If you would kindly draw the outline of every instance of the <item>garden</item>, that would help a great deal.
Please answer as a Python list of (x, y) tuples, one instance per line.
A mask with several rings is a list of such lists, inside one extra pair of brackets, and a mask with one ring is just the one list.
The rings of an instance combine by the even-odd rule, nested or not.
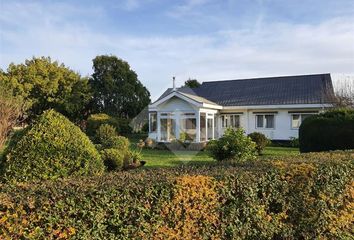
[[(110, 114), (117, 105), (99, 105), (111, 96), (97, 96), (102, 90), (91, 93), (91, 100), (97, 98), (96, 106), (87, 112), (94, 103), (83, 103), (81, 84), (87, 83), (87, 79), (75, 80), (75, 74), (69, 71), (80, 88), (73, 86), (64, 99), (55, 99), (47, 96), (36, 99), (30, 94), (46, 91), (36, 84), (27, 89), (28, 83), (20, 88), (21, 82), (11, 78), (27, 66), (22, 66), (11, 74), (5, 74), (0, 83), (0, 147), (0, 239), (353, 239), (354, 233), (354, 111), (350, 109), (335, 109), (305, 119), (299, 130), (299, 142), (294, 140), (291, 147), (277, 146), (260, 133), (247, 134), (241, 129), (228, 128), (220, 139), (205, 143), (200, 151), (191, 151), (189, 145), (180, 139), (166, 145), (144, 137), (144, 132), (134, 133), (129, 124), (129, 116), (134, 115), (130, 108), (121, 110), (121, 115)], [(94, 61), (95, 68), (103, 67), (112, 58), (100, 56)], [(36, 59), (28, 63), (32, 74), (34, 64), (52, 64), (46, 59)], [(96, 74), (91, 81), (90, 89), (99, 87), (101, 74)], [(55, 64), (49, 69), (58, 68), (64, 76), (68, 70)], [(76, 105), (68, 104), (76, 98)], [(14, 130), (15, 124), (23, 126)], [(135, 106), (144, 106), (143, 102)], [(86, 117), (80, 119), (84, 112)]]

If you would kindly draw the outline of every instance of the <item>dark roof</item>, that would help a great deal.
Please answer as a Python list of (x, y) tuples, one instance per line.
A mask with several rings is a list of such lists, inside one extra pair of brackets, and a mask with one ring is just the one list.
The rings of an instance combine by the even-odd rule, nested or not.
[[(303, 104), (319, 104), (332, 103), (334, 94), (331, 78), (330, 74), (317, 74), (315, 75), (307, 75), (291, 76), (273, 77), (248, 79), (230, 80), (203, 82), (201, 86), (197, 88), (186, 88), (186, 87), (175, 89), (179, 92), (197, 96), (204, 98), (214, 103), (224, 106), (238, 106), (261, 105)], [(169, 87), (158, 100), (166, 96), (174, 90)]]

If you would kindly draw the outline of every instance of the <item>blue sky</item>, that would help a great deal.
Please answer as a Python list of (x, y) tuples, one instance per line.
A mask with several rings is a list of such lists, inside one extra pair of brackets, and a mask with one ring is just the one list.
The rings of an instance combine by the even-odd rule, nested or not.
[(0, 0), (0, 68), (6, 69), (10, 62), (19, 63), (33, 56), (49, 56), (63, 63), (84, 76), (92, 74), (92, 59), (98, 54), (113, 54), (127, 61), (137, 73), (140, 79), (149, 89), (154, 99), (172, 84), (172, 76), (176, 76), (178, 86), (190, 77), (202, 81), (251, 77), (317, 73), (354, 74), (354, 0), (348, 0), (199, 0), (186, 0), (174, 1), (160, 0), (82, 1), (64, 1)]

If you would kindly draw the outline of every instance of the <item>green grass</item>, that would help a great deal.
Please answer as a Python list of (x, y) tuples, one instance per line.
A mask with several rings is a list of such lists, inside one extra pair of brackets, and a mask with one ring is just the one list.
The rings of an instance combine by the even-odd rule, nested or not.
[[(146, 163), (146, 167), (152, 168), (167, 167), (173, 167), (183, 165), (211, 165), (217, 162), (210, 157), (209, 157), (205, 151), (200, 152), (196, 151), (177, 151), (171, 152), (167, 150), (157, 150), (145, 149), (142, 151), (143, 159)], [(299, 150), (297, 148), (275, 147), (267, 147), (263, 154), (260, 158), (266, 157), (279, 156), (294, 155), (299, 154)]]

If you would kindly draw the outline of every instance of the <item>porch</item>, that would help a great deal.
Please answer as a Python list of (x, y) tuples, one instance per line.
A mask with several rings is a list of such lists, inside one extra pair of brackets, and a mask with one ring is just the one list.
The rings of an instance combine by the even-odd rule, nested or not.
[(191, 142), (205, 142), (216, 138), (217, 132), (217, 111), (210, 109), (202, 109), (194, 111), (158, 111), (149, 113), (149, 128), (150, 136), (152, 136), (159, 142), (170, 142), (174, 140), (179, 140)]

